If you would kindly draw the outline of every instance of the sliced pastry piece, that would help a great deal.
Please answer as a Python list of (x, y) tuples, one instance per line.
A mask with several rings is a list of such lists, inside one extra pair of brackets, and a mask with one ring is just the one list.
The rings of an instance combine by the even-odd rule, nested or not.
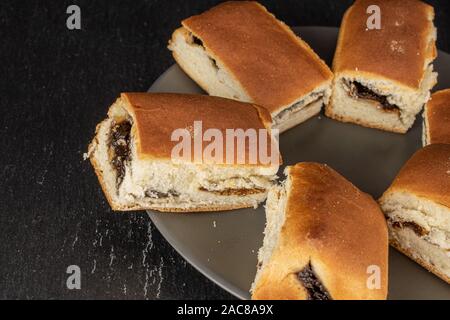
[(203, 13), (184, 20), (181, 27), (174, 32), (169, 44), (169, 48), (180, 67), (209, 94), (244, 101), (256, 103), (265, 107), (270, 111), (275, 127), (282, 132), (310, 118), (320, 112), (322, 106), (327, 103), (331, 92), (332, 71), (304, 41), (295, 35), (291, 29), (282, 22), (278, 20), (259, 3), (248, 1), (229, 1), (221, 4)]
[(281, 185), (275, 186), (270, 190), (266, 205), (266, 213), (267, 221), (263, 245), (259, 252), (259, 265), (252, 291), (252, 299), (298, 299), (303, 300), (386, 299), (388, 275), (388, 233), (385, 219), (378, 205), (369, 195), (362, 192), (331, 168), (325, 165), (314, 163), (300, 163), (286, 169), (287, 180)]
[[(337, 47), (333, 63), (333, 69), (335, 76), (333, 83), (333, 92), (329, 104), (326, 108), (326, 115), (337, 120), (354, 123), (364, 126), (405, 134), (413, 124), (417, 115), (429, 98), (431, 89), (437, 82), (437, 73), (433, 71), (433, 62), (436, 57), (436, 30), (433, 24), (434, 8), (418, 0), (357, 0), (346, 12), (341, 25)], [(381, 19), (380, 29), (369, 29), (367, 9), (378, 6)]]
[(418, 151), (405, 165), (401, 170), (390, 187), (383, 195), (379, 201), (388, 221), (391, 244), (396, 248), (428, 270), (450, 283), (450, 145), (444, 144), (432, 144)]
[(424, 119), (423, 128), (423, 144), (424, 146), (429, 144), (442, 143), (450, 144), (450, 89), (444, 89), (436, 92), (432, 94), (431, 98), (425, 107), (423, 115)]
[[(263, 108), (255, 105), (222, 98), (197, 95), (137, 93), (123, 93), (110, 108), (106, 119), (97, 126), (96, 134), (89, 148), (88, 154), (107, 199), (114, 210), (136, 210), (149, 209), (178, 212), (227, 210), (248, 207), (255, 207), (266, 198), (267, 192), (275, 180), (280, 161), (276, 140), (271, 135), (270, 127), (271, 119), (270, 114)], [(258, 140), (250, 144), (247, 136), (237, 135), (227, 141), (228, 131), (233, 133), (236, 128), (243, 133), (255, 133)]]

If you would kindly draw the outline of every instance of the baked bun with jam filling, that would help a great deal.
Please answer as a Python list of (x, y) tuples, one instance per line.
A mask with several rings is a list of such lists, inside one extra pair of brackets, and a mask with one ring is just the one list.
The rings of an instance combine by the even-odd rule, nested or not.
[[(430, 97), (430, 91), (437, 81), (437, 73), (433, 71), (433, 62), (437, 54), (436, 45), (436, 30), (433, 24), (434, 8), (418, 0), (357, 0), (346, 12), (341, 25), (337, 47), (333, 63), (334, 78), (331, 98), (325, 112), (327, 116), (345, 122), (350, 122), (369, 127), (400, 133), (405, 133), (411, 128), (418, 114)], [(381, 29), (368, 29), (367, 23), (369, 16), (366, 12), (371, 5), (379, 6), (381, 13)]]
[(428, 144), (443, 143), (450, 144), (450, 89), (444, 89), (436, 92), (432, 94), (431, 98), (425, 107), (423, 115), (424, 120), (422, 129), (423, 131), (423, 146), (430, 145)]
[[(259, 252), (259, 264), (257, 274), (252, 289), (252, 299), (301, 300), (386, 299), (388, 275), (388, 233), (385, 219), (378, 205), (369, 195), (362, 192), (335, 171), (326, 165), (314, 163), (300, 163), (286, 169), (287, 180), (283, 183), (270, 189), (266, 205), (266, 214), (267, 220), (263, 246)], [(371, 274), (376, 269), (378, 280), (372, 283)]]
[(199, 15), (193, 16), (182, 21), (182, 26), (173, 33), (169, 46), (178, 65), (209, 94), (242, 101), (252, 102), (267, 108), (272, 115), (274, 127), (283, 132), (319, 113), (323, 105), (328, 103), (333, 75), (330, 69), (304, 41), (295, 35), (293, 31), (282, 22), (278, 20), (259, 3), (251, 1), (230, 1), (221, 4)]
[(432, 144), (416, 152), (401, 170), (390, 187), (383, 195), (379, 201), (388, 221), (391, 245), (450, 284), (450, 144)]
[[(280, 162), (277, 145), (272, 143), (270, 114), (263, 108), (255, 105), (222, 98), (201, 95), (136, 93), (123, 93), (110, 108), (106, 119), (97, 126), (96, 135), (89, 147), (88, 154), (108, 201), (114, 210), (139, 210), (148, 209), (179, 212), (228, 210), (247, 207), (255, 207), (266, 198), (268, 189), (273, 185)], [(190, 155), (173, 160), (172, 151), (179, 142), (171, 139), (172, 133), (178, 129), (186, 130), (193, 154), (195, 147), (195, 137), (202, 132), (192, 132), (195, 128), (195, 121), (201, 121), (203, 133), (210, 129), (219, 130), (225, 139), (227, 129), (254, 129), (257, 133), (264, 132), (268, 140), (266, 144), (268, 156), (277, 157), (278, 161), (262, 162), (260, 157), (255, 161), (251, 161), (250, 157), (253, 150), (259, 154), (260, 149), (252, 150), (249, 142), (245, 144), (245, 150), (241, 150), (245, 160), (239, 160), (238, 140), (234, 145), (234, 157), (229, 160), (225, 158), (230, 150), (224, 150), (222, 159), (200, 156), (199, 160)], [(202, 153), (210, 145), (203, 142), (199, 145)], [(227, 144), (226, 148), (233, 147)]]

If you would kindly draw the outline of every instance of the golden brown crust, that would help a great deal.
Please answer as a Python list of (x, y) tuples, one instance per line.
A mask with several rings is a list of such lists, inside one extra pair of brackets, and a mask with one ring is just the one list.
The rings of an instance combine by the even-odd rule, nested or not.
[(103, 173), (101, 166), (94, 157), (90, 157), (90, 162), (93, 167), (100, 184), (103, 192), (111, 208), (117, 211), (122, 210), (124, 209), (113, 200), (109, 190), (108, 189), (104, 180)]
[(425, 110), (425, 115), (427, 124), (428, 136), (428, 140), (430, 144), (443, 143), (450, 144), (450, 89), (438, 91), (432, 94), (431, 99), (427, 104)]
[[(418, 0), (357, 0), (345, 13), (340, 30), (338, 43), (333, 64), (333, 71), (337, 74), (347, 72), (366, 74), (368, 77), (389, 79), (412, 89), (418, 89), (424, 77), (426, 68), (426, 62), (434, 60), (437, 53), (434, 40), (429, 41), (435, 31), (433, 26), (434, 8)], [(367, 20), (369, 16), (366, 11), (370, 5), (379, 5), (381, 12), (381, 30), (367, 30)]]
[(226, 211), (245, 208), (250, 208), (254, 207), (254, 203), (250, 203), (246, 204), (222, 205), (220, 207), (214, 206), (194, 206), (186, 208), (172, 208), (157, 206), (147, 206), (149, 207), (136, 206), (122, 207), (112, 206), (112, 209), (116, 211), (127, 211), (146, 210), (150, 210), (162, 212), (179, 213), (179, 214), (188, 213), (202, 213)]
[[(245, 202), (241, 200), (231, 203), (222, 205), (214, 204), (181, 204), (176, 208), (171, 208), (156, 204), (147, 206), (123, 204), (116, 195), (116, 185), (112, 182), (108, 182), (110, 164), (99, 153), (99, 140), (102, 139), (103, 143), (108, 143), (109, 138), (105, 136), (112, 124), (122, 121), (129, 117), (132, 123), (132, 142), (139, 158), (156, 159), (166, 161), (171, 159), (170, 139), (172, 131), (176, 129), (192, 127), (195, 121), (203, 121), (203, 133), (210, 128), (218, 129), (225, 135), (225, 129), (267, 129), (270, 133), (271, 118), (269, 112), (264, 108), (254, 105), (221, 98), (196, 95), (135, 93), (124, 93), (109, 110), (107, 119), (97, 125), (95, 136), (89, 148), (88, 155), (106, 197), (112, 209), (118, 211), (153, 210), (171, 212), (197, 212), (220, 211), (252, 207), (264, 197), (248, 197)], [(246, 143), (247, 156), (250, 148), (248, 143)], [(266, 165), (257, 163), (260, 167)], [(217, 165), (230, 165), (217, 163)], [(256, 165), (250, 163), (244, 165)]]
[(436, 267), (426, 262), (422, 259), (419, 257), (414, 257), (413, 253), (409, 250), (401, 246), (396, 240), (392, 239), (390, 241), (391, 246), (411, 259), (420, 265), (440, 278), (450, 284), (450, 278), (438, 271)]
[[(172, 149), (180, 142), (171, 140), (171, 135), (175, 129), (184, 129), (193, 130), (194, 121), (202, 121), (203, 134), (208, 129), (219, 129), (225, 138), (227, 129), (253, 129), (257, 130), (268, 129), (270, 133), (271, 117), (267, 110), (259, 106), (228, 99), (199, 95), (156, 93), (123, 93), (121, 96), (126, 105), (127, 111), (132, 115), (135, 131), (135, 139), (137, 146), (137, 153), (139, 157), (144, 158), (171, 159)], [(237, 161), (237, 144), (235, 144), (235, 164)], [(249, 146), (246, 142), (246, 156), (250, 151)], [(270, 143), (268, 143), (268, 150), (270, 150)], [(256, 165), (262, 165), (259, 161)], [(224, 159), (226, 154), (224, 149)]]
[(255, 103), (267, 107), (271, 113), (291, 104), (324, 83), (331, 80), (333, 76), (330, 70), (326, 65), (312, 50), (306, 43), (299, 38), (283, 23), (278, 20), (261, 5), (256, 2), (242, 1), (229, 1), (221, 4), (199, 15), (188, 18), (182, 22), (183, 26), (191, 32), (202, 41), (209, 54), (218, 61), (235, 77)]
[(447, 207), (450, 207), (450, 145), (444, 144), (434, 144), (425, 147), (416, 152), (407, 162), (403, 167), (383, 197), (388, 193), (397, 192), (406, 192), (411, 193), (418, 197), (425, 198)]
[[(289, 168), (288, 198), (286, 208), (286, 217), (277, 246), (272, 255), (270, 262), (261, 270), (262, 274), (254, 290), (253, 299), (306, 299), (307, 295), (295, 275), (310, 263), (319, 279), (330, 294), (332, 299), (386, 299), (387, 294), (388, 264), (388, 233), (385, 219), (377, 203), (368, 195), (360, 191), (348, 181), (328, 166), (314, 163), (301, 163)], [(368, 268), (373, 265), (378, 266), (381, 272), (381, 288), (376, 290), (367, 288)]]

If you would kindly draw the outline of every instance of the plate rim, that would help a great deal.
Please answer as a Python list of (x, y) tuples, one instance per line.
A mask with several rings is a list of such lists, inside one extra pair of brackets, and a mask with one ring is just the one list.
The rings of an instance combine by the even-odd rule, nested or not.
[[(164, 214), (168, 213), (162, 213), (146, 210), (151, 221), (163, 237), (177, 253), (195, 269), (208, 279), (233, 296), (241, 300), (248, 300), (250, 291), (250, 287), (247, 292), (234, 285), (218, 274), (203, 266), (203, 263), (202, 263), (192, 256), (183, 253), (180, 248), (176, 245), (176, 241), (166, 227), (159, 223), (157, 219), (153, 219), (155, 215)], [(340, 27), (324, 26), (295, 26), (290, 27), (296, 34), (298, 30), (316, 29), (325, 29), (329, 31), (339, 33)], [(172, 70), (178, 66), (175, 62), (163, 72), (151, 85), (147, 92), (157, 92), (152, 90), (153, 88), (159, 85)], [(442, 55), (447, 55), (450, 61), (450, 54), (442, 50), (438, 49), (438, 56)], [(436, 91), (436, 86), (433, 89), (431, 92)], [(209, 213), (201, 213), (205, 215)], [(412, 260), (411, 263), (415, 263)]]

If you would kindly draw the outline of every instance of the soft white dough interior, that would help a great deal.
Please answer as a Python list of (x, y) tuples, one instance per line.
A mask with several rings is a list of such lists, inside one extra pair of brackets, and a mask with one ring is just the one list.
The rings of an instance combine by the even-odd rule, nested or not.
[(288, 177), (287, 180), (281, 185), (273, 186), (270, 190), (268, 194), (265, 209), (266, 207), (266, 226), (264, 232), (264, 237), (263, 244), (258, 253), (258, 268), (254, 283), (252, 285), (251, 291), (253, 291), (255, 285), (258, 281), (264, 268), (270, 260), (275, 249), (278, 245), (280, 233), (285, 221), (285, 212), (288, 196), (286, 190), (289, 190), (290, 186), (290, 181)]
[(429, 128), (430, 130), (429, 123), (427, 113), (427, 108), (426, 105), (423, 114), (422, 136), (422, 145), (423, 147), (429, 144), (430, 144), (430, 133)]
[[(200, 204), (208, 205), (220, 200), (232, 198), (240, 203), (243, 197), (234, 195), (225, 197), (213, 193), (234, 189), (261, 189), (262, 191), (255, 194), (246, 196), (254, 199), (254, 206), (265, 197), (267, 189), (272, 185), (274, 177), (273, 172), (267, 172), (269, 175), (261, 175), (261, 170), (256, 170), (252, 168), (237, 168), (233, 169), (216, 166), (197, 166), (193, 164), (185, 164), (175, 165), (168, 161), (142, 161), (136, 158), (127, 166), (125, 178), (119, 189), (119, 196), (130, 202), (137, 201), (148, 204), (163, 204), (169, 202), (176, 205), (193, 201)], [(158, 192), (165, 194), (178, 194), (167, 198), (156, 199), (147, 196), (152, 193)]]
[[(195, 43), (192, 34), (187, 30), (183, 28), (176, 31), (168, 48), (173, 51), (177, 61), (185, 71), (211, 95), (219, 96), (246, 102), (253, 102), (237, 80), (220, 64), (204, 46)], [(273, 121), (273, 127), (283, 132), (300, 123), (305, 121), (320, 112), (322, 105), (327, 104), (331, 93), (331, 80), (311, 92), (288, 105), (280, 107), (276, 112), (272, 113)]]
[(278, 129), (281, 133), (300, 123), (304, 122), (320, 112), (323, 105), (328, 103), (331, 92), (331, 86), (327, 83), (326, 85), (319, 87), (308, 95), (288, 106), (280, 109), (281, 111), (272, 115), (273, 119), (273, 128)]
[[(437, 73), (433, 72), (433, 66), (431, 63), (425, 71), (425, 75), (420, 87), (417, 91), (410, 90), (399, 87), (390, 81), (375, 81), (362, 77), (357, 77), (346, 75), (337, 76), (334, 81), (334, 86), (328, 113), (348, 121), (359, 122), (372, 126), (387, 129), (392, 129), (398, 132), (406, 132), (413, 124), (417, 115), (428, 100), (430, 96), (430, 91), (437, 80)], [(372, 91), (382, 96), (386, 96), (389, 103), (399, 107), (398, 111), (385, 111), (377, 101), (361, 98), (354, 98), (349, 95), (349, 90), (345, 83), (349, 83), (355, 81)]]
[(101, 123), (97, 135), (97, 142), (92, 145), (89, 152), (90, 156), (95, 158), (101, 167), (105, 184), (108, 192), (115, 202), (124, 207), (163, 208), (182, 208), (212, 207), (225, 205), (236, 206), (256, 206), (265, 199), (268, 189), (273, 185), (278, 168), (274, 166), (267, 167), (257, 166), (234, 166), (185, 163), (175, 163), (168, 159), (143, 159), (138, 156), (132, 134), (130, 144), (131, 160), (125, 162), (125, 174), (118, 188), (116, 183), (117, 171), (113, 168), (109, 154), (110, 133), (114, 118), (119, 115), (123, 118), (124, 109), (118, 101), (110, 110), (108, 119)]
[[(416, 256), (435, 267), (444, 274), (450, 277), (450, 210), (446, 207), (424, 198), (420, 198), (410, 193), (402, 192), (393, 192), (383, 197), (380, 201), (381, 206), (388, 219), (388, 223), (391, 235), (396, 242), (403, 248), (411, 252)], [(414, 233), (414, 228), (409, 227), (407, 223), (413, 223), (421, 228), (423, 234)], [(403, 224), (403, 227), (399, 227), (398, 223)]]
[(408, 228), (400, 229), (390, 228), (389, 233), (391, 238), (400, 245), (402, 249), (407, 250), (411, 254), (413, 259), (420, 260), (424, 263), (436, 269), (441, 274), (445, 275), (446, 277), (450, 277), (450, 253), (416, 235), (413, 230)]
[(247, 102), (251, 102), (251, 98), (246, 93), (241, 86), (220, 63), (220, 61), (215, 60), (209, 52), (201, 45), (195, 43), (193, 36), (187, 29), (181, 28), (175, 32), (169, 45), (169, 49), (174, 52), (177, 61), (185, 71), (211, 95)]

